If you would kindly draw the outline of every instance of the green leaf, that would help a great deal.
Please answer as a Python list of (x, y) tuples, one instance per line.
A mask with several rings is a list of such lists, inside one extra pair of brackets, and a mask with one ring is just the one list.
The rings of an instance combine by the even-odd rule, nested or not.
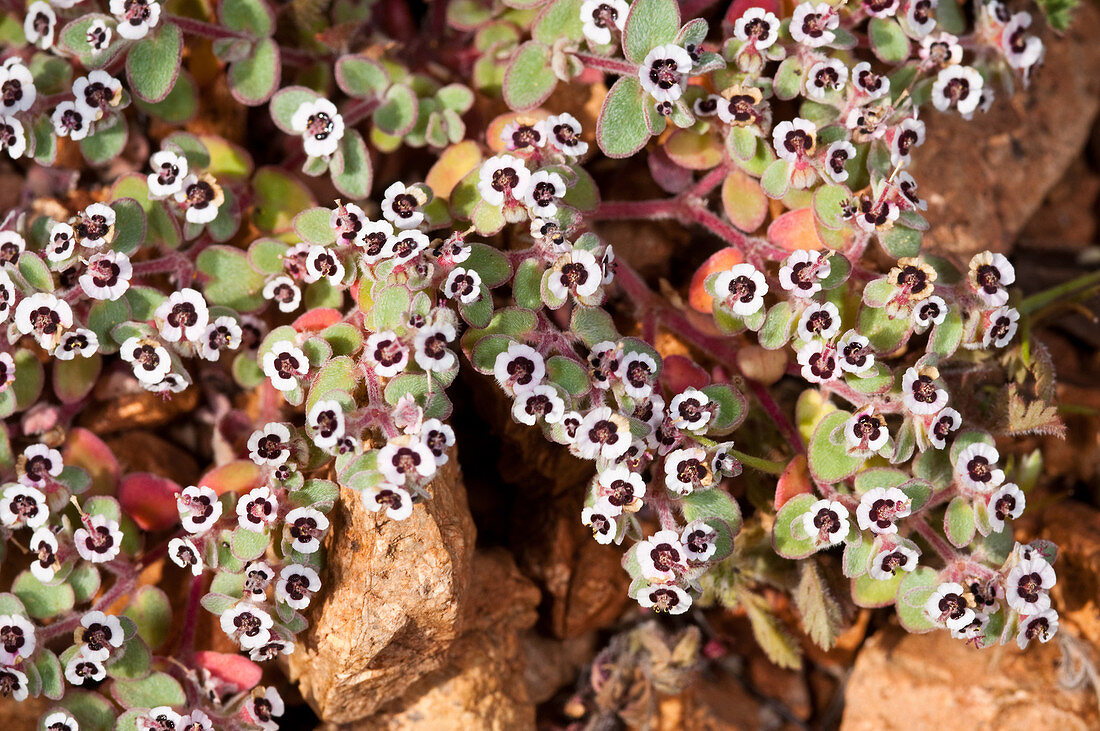
[(288, 134), (294, 135), (298, 134), (291, 126), (291, 120), (294, 114), (303, 103), (314, 101), (320, 97), (314, 90), (301, 86), (291, 86), (279, 90), (271, 98), (269, 108), (273, 120), (280, 130)]
[(112, 201), (111, 207), (116, 213), (115, 230), (115, 237), (111, 245), (112, 250), (118, 251), (131, 257), (144, 242), (147, 229), (147, 225), (145, 213), (141, 205), (137, 200), (130, 198), (122, 198)]
[(545, 6), (532, 26), (532, 38), (537, 41), (548, 46), (552, 46), (560, 39), (567, 39), (573, 41), (580, 41), (583, 37), (583, 24), (581, 18), (581, 7), (584, 0), (554, 0)]
[(135, 103), (139, 108), (169, 124), (182, 124), (192, 120), (195, 116), (198, 106), (197, 93), (197, 87), (191, 75), (182, 69), (168, 94), (163, 100), (153, 103), (135, 99)]
[(396, 84), (388, 89), (384, 97), (384, 103), (373, 113), (373, 120), (376, 128), (386, 134), (398, 137), (402, 137), (411, 132), (417, 121), (419, 103), (415, 92), (407, 86)]
[(879, 240), (882, 247), (892, 258), (914, 257), (919, 255), (922, 237), (921, 232), (899, 225), (895, 225), (879, 236)]
[(471, 252), (469, 256), (462, 266), (477, 272), (481, 278), (484, 285), (489, 288), (495, 288), (507, 281), (512, 275), (511, 267), (506, 256), (499, 251), (485, 244), (474, 243), (470, 245)]
[(158, 102), (167, 97), (179, 73), (182, 50), (182, 34), (174, 24), (166, 22), (161, 24), (156, 33), (137, 42), (129, 50), (126, 61), (126, 71), (130, 89), (136, 97), (148, 102)]
[(18, 575), (12, 584), (12, 592), (23, 604), (29, 616), (36, 619), (47, 619), (72, 609), (75, 603), (75, 597), (72, 587), (66, 583), (62, 583), (55, 585), (47, 585), (42, 583), (29, 571), (24, 571)]
[(541, 292), (541, 283), (543, 272), (540, 262), (533, 258), (528, 258), (523, 261), (517, 269), (513, 285), (513, 294), (518, 306), (532, 310), (537, 310), (542, 307)]
[(852, 599), (858, 607), (873, 608), (888, 606), (894, 603), (898, 588), (906, 572), (899, 571), (893, 577), (884, 581), (876, 580), (868, 573), (855, 578), (851, 580), (852, 592)]
[(795, 523), (801, 521), (803, 515), (807, 514), (817, 498), (810, 494), (800, 494), (787, 501), (776, 515), (772, 530), (772, 543), (775, 550), (780, 556), (791, 559), (802, 559), (814, 553), (818, 550), (814, 542), (809, 536), (805, 536), (801, 526), (797, 525), (797, 533), (793, 532), (796, 528)]
[(107, 666), (108, 675), (114, 678), (133, 680), (144, 678), (149, 674), (152, 656), (148, 645), (141, 638), (130, 638), (123, 646), (120, 653), (112, 657), (111, 661)]
[(391, 82), (382, 64), (372, 59), (360, 56), (346, 55), (339, 58), (335, 65), (335, 79), (340, 89), (350, 96), (362, 98), (380, 97)]
[[(129, 42), (120, 37), (114, 29), (117, 22), (112, 16), (99, 13), (86, 13), (65, 25), (58, 35), (58, 47), (67, 51), (78, 57), (82, 65), (89, 69), (102, 68), (114, 59)], [(107, 48), (97, 51), (93, 50), (87, 40), (87, 29), (96, 21), (103, 21), (112, 31), (112, 39)]]
[(718, 405), (718, 411), (713, 418), (707, 430), (707, 434), (726, 434), (735, 429), (743, 422), (748, 409), (745, 396), (728, 384), (711, 384), (701, 390)]
[(257, 171), (253, 177), (253, 188), (256, 195), (253, 213), (253, 221), (261, 231), (277, 234), (291, 231), (294, 217), (301, 211), (316, 204), (311, 193), (299, 180), (282, 170), (272, 167), (263, 167)]
[(793, 168), (792, 163), (783, 159), (777, 159), (766, 168), (761, 178), (761, 186), (766, 195), (775, 199), (781, 199), (786, 195), (790, 187)]
[(738, 504), (728, 493), (717, 487), (703, 490), (697, 490), (685, 496), (678, 501), (685, 520), (689, 522), (700, 519), (715, 518), (722, 520), (729, 528), (731, 538), (740, 532), (742, 525), (742, 515)]
[(116, 708), (102, 695), (98, 693), (68, 689), (61, 704), (73, 714), (79, 724), (80, 731), (111, 731), (115, 728)]
[(779, 98), (785, 100), (793, 99), (801, 93), (803, 76), (805, 70), (800, 56), (791, 56), (783, 61), (776, 72), (773, 87), (775, 95)]
[(620, 158), (632, 155), (644, 146), (650, 137), (645, 115), (645, 106), (646, 95), (637, 78), (624, 76), (617, 80), (605, 98), (597, 124), (596, 137), (601, 150), (609, 157)]
[(934, 327), (928, 342), (927, 350), (943, 357), (948, 357), (954, 354), (961, 343), (964, 331), (964, 326), (960, 310), (956, 307), (950, 307), (944, 321)]
[(891, 18), (879, 18), (875, 17), (870, 20), (868, 28), (872, 49), (875, 55), (882, 61), (888, 63), (898, 63), (908, 58), (910, 49), (909, 41), (901, 27)]
[(128, 137), (128, 128), (125, 118), (120, 113), (111, 116), (105, 124), (97, 125), (95, 133), (79, 141), (79, 147), (86, 160), (93, 165), (101, 165), (111, 161), (119, 155), (125, 147)]
[(373, 176), (371, 160), (365, 143), (359, 131), (352, 130), (345, 133), (333, 158), (330, 168), (332, 182), (340, 193), (356, 199), (366, 198), (370, 192)]
[(223, 0), (218, 5), (218, 15), (223, 25), (231, 30), (246, 33), (252, 37), (258, 39), (272, 35), (274, 28), (274, 16), (271, 10), (263, 0)]
[(587, 369), (568, 358), (558, 355), (554, 355), (547, 360), (546, 367), (548, 379), (565, 389), (569, 393), (575, 396), (581, 395), (587, 392), (590, 386)]
[(20, 411), (29, 408), (37, 401), (44, 383), (44, 370), (41, 363), (31, 350), (21, 349), (14, 354), (15, 367), (15, 378), (9, 389), (15, 397), (16, 409)]
[(336, 235), (331, 224), (331, 210), (321, 207), (314, 207), (303, 211), (295, 216), (293, 223), (294, 230), (303, 241), (313, 244), (328, 245), (335, 241)]
[(571, 331), (580, 337), (589, 349), (598, 343), (606, 341), (616, 341), (619, 336), (611, 317), (605, 310), (595, 307), (577, 307), (572, 314), (570, 324)]
[(802, 625), (811, 639), (823, 649), (828, 650), (832, 648), (839, 633), (842, 616), (840, 607), (832, 595), (816, 563), (808, 561), (802, 563), (799, 583), (794, 595), (795, 603), (802, 618)]
[(835, 483), (850, 477), (860, 470), (864, 463), (864, 458), (849, 454), (841, 436), (834, 444), (834, 432), (841, 428), (851, 414), (844, 411), (835, 411), (828, 414), (820, 421), (811, 438), (808, 450), (809, 469), (819, 481), (827, 483)]
[(157, 672), (139, 680), (116, 680), (111, 687), (111, 695), (123, 708), (150, 708), (158, 706), (184, 706), (187, 701), (183, 688), (172, 676), (162, 672)]
[(944, 519), (944, 531), (947, 538), (955, 547), (962, 548), (968, 546), (974, 538), (976, 527), (974, 509), (969, 500), (961, 496), (956, 496), (951, 500), (946, 511)]
[(45, 261), (35, 252), (26, 252), (19, 258), (18, 268), (21, 275), (34, 289), (47, 292), (52, 292), (54, 288), (52, 275)]
[(936, 629), (937, 625), (928, 618), (924, 610), (924, 605), (939, 583), (939, 575), (934, 569), (925, 566), (906, 573), (898, 586), (896, 597), (896, 609), (900, 623), (908, 631), (914, 633), (925, 633)]
[(623, 29), (622, 42), (624, 54), (628, 60), (636, 64), (641, 64), (649, 52), (657, 46), (674, 42), (680, 29), (680, 9), (677, 0), (635, 0), (628, 15)]
[[(850, 200), (850, 194), (844, 186), (836, 185), (823, 185), (814, 192), (813, 201), (813, 210), (818, 221), (828, 229), (841, 229), (847, 225), (843, 218), (842, 206)], [(831, 260), (835, 264), (837, 256)]]
[(791, 337), (791, 331), (795, 320), (792, 309), (789, 303), (785, 301), (781, 301), (769, 309), (763, 325), (759, 332), (760, 345), (765, 349), (774, 350), (784, 347)]
[(546, 100), (557, 85), (558, 80), (552, 69), (551, 60), (552, 53), (549, 46), (534, 40), (525, 43), (517, 49), (504, 76), (503, 87), (503, 94), (505, 101), (512, 109), (525, 110), (538, 106)]
[(860, 309), (858, 321), (858, 332), (869, 339), (872, 348), (880, 352), (890, 353), (897, 349), (908, 337), (911, 330), (911, 319), (903, 316), (891, 318), (885, 309), (864, 306)]
[(870, 562), (874, 554), (874, 542), (866, 535), (862, 533), (857, 533), (859, 539), (845, 543), (842, 559), (842, 569), (845, 576), (849, 578), (855, 578), (868, 572)]
[(42, 694), (49, 699), (58, 700), (64, 696), (65, 690), (61, 666), (56, 655), (48, 650), (40, 650), (34, 664), (42, 685)]
[(247, 58), (231, 64), (227, 76), (231, 94), (238, 101), (248, 106), (257, 106), (267, 101), (279, 86), (281, 75), (281, 65), (279, 47), (273, 39), (267, 38), (256, 44)]
[(265, 533), (260, 533), (240, 528), (232, 531), (231, 546), (232, 553), (236, 558), (247, 562), (258, 558), (264, 554), (270, 542), (270, 536)]
[(77, 403), (87, 395), (95, 385), (102, 367), (102, 358), (98, 352), (89, 357), (78, 356), (70, 360), (55, 360), (53, 364), (52, 380), (54, 391), (62, 403), (69, 404)]
[(123, 614), (134, 621), (138, 635), (151, 648), (159, 648), (169, 637), (172, 627), (172, 612), (169, 600), (165, 592), (155, 586), (143, 586), (136, 593)]
[(334, 391), (351, 392), (356, 385), (355, 364), (348, 356), (340, 356), (331, 359), (321, 367), (307, 397), (305, 408), (307, 412), (320, 400), (328, 396)]
[(246, 254), (240, 250), (229, 246), (215, 245), (206, 248), (199, 255), (196, 261), (196, 269), (209, 278), (204, 291), (207, 300), (216, 305), (224, 305), (239, 311), (245, 312), (257, 309), (264, 303), (260, 293), (264, 284), (264, 276), (253, 269)]

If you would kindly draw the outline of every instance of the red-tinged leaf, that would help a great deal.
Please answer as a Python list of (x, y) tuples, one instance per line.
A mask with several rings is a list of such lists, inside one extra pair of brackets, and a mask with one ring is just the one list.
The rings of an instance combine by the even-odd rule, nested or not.
[(315, 331), (322, 330), (342, 320), (342, 315), (339, 310), (328, 308), (317, 308), (309, 311), (297, 318), (293, 324), (294, 329), (300, 332)]
[(680, 165), (671, 159), (663, 147), (654, 147), (647, 156), (647, 162), (650, 173), (656, 183), (667, 192), (675, 194), (683, 191), (690, 187), (694, 181), (694, 177), (692, 171)]
[(249, 460), (236, 460), (216, 468), (205, 474), (199, 481), (199, 485), (211, 488), (219, 495), (229, 492), (245, 493), (264, 484), (263, 476), (258, 466)]
[(89, 357), (77, 357), (70, 360), (56, 360), (52, 371), (54, 392), (63, 403), (68, 404), (76, 403), (85, 397), (95, 385), (102, 367), (102, 357), (96, 353)]
[(260, 682), (263, 671), (260, 665), (241, 655), (206, 651), (199, 651), (194, 654), (194, 662), (198, 667), (206, 670), (215, 678), (233, 687), (232, 693), (244, 692), (252, 689)]
[(735, 170), (727, 176), (722, 187), (722, 199), (724, 210), (733, 224), (743, 231), (751, 233), (761, 226), (766, 218), (769, 208), (769, 199), (762, 189), (758, 180), (739, 170)]
[(818, 235), (817, 226), (812, 208), (807, 207), (784, 213), (772, 222), (767, 231), (767, 238), (773, 244), (789, 251), (804, 250), (821, 250), (824, 245)]
[(681, 355), (673, 354), (665, 357), (663, 362), (660, 379), (672, 393), (679, 393), (688, 388), (702, 388), (710, 383), (710, 378), (706, 371), (690, 359)]
[(89, 430), (78, 427), (71, 430), (67, 441), (62, 450), (64, 464), (83, 468), (91, 476), (92, 486), (86, 495), (114, 495), (120, 476), (120, 467), (110, 448), (98, 437)]
[(482, 154), (479, 145), (472, 140), (465, 140), (446, 149), (431, 168), (425, 179), (425, 184), (429, 186), (436, 197), (449, 198), (455, 186), (471, 171), (480, 165), (482, 161)]
[(800, 454), (794, 457), (778, 480), (774, 500), (776, 510), (782, 508), (784, 504), (794, 497), (801, 494), (810, 494), (812, 490), (811, 480), (806, 455)]
[(178, 524), (179, 518), (176, 502), (176, 495), (182, 488), (173, 481), (160, 476), (148, 473), (133, 473), (126, 476), (119, 485), (118, 498), (123, 511), (132, 518), (142, 530), (153, 531), (166, 530)]
[(713, 298), (705, 291), (705, 282), (708, 276), (715, 273), (727, 270), (744, 261), (744, 257), (738, 249), (731, 247), (727, 247), (710, 256), (693, 276), (689, 291), (689, 305), (698, 312), (710, 314), (712, 310), (712, 304)]
[(692, 170), (708, 170), (718, 165), (722, 161), (724, 154), (724, 145), (710, 132), (700, 134), (688, 129), (679, 129), (672, 132), (670, 136), (666, 139), (664, 147), (669, 157), (679, 165)]

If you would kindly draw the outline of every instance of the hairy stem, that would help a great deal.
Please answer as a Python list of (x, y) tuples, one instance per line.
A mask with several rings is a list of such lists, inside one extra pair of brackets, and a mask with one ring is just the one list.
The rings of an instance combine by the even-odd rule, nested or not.
[(588, 67), (609, 73), (621, 75), (635, 75), (639, 72), (637, 66), (624, 60), (612, 58), (595, 54), (579, 52), (574, 52), (573, 55)]

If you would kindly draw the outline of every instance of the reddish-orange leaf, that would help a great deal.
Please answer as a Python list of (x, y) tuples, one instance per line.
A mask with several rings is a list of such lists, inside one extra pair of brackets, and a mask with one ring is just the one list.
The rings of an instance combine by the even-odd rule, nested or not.
[(776, 511), (788, 501), (797, 495), (810, 493), (812, 488), (806, 455), (800, 454), (794, 457), (778, 480), (775, 493), (775, 505)]
[(744, 261), (744, 257), (738, 249), (731, 247), (727, 247), (717, 252), (707, 259), (701, 267), (694, 273), (689, 290), (689, 303), (696, 311), (708, 314), (712, 312), (712, 297), (705, 291), (705, 280), (711, 274), (726, 270)]
[(264, 484), (263, 476), (258, 466), (249, 460), (235, 460), (214, 469), (207, 473), (200, 479), (198, 484), (213, 489), (218, 495), (232, 491), (239, 493), (247, 492)]
[(808, 207), (787, 212), (775, 219), (768, 228), (767, 235), (768, 240), (773, 244), (789, 251), (804, 250), (819, 250), (823, 248), (823, 244), (818, 235), (817, 227), (812, 209)]
[(123, 511), (132, 518), (139, 527), (148, 531), (166, 530), (174, 526), (180, 520), (175, 498), (181, 487), (172, 480), (149, 473), (134, 473), (126, 476), (119, 485), (118, 498)]

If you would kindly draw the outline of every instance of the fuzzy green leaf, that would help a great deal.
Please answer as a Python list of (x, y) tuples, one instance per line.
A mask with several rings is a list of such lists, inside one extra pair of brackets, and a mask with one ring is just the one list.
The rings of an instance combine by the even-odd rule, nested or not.
[(228, 79), (231, 93), (236, 100), (248, 106), (257, 106), (267, 101), (279, 86), (281, 72), (280, 51), (274, 39), (266, 38), (256, 44), (248, 57), (230, 65)]
[(674, 42), (680, 29), (680, 9), (677, 0), (635, 0), (625, 22), (622, 39), (624, 54), (628, 60), (636, 64), (641, 64), (649, 52), (657, 46)]
[(162, 23), (156, 33), (141, 40), (131, 47), (127, 55), (126, 70), (130, 90), (139, 98), (148, 102), (158, 102), (167, 97), (174, 84), (180, 69), (180, 63), (182, 55), (182, 35), (177, 26), (171, 23)]
[(944, 531), (947, 538), (954, 546), (961, 548), (968, 546), (972, 541), (976, 532), (975, 511), (969, 500), (961, 496), (955, 496), (949, 504), (944, 519)]
[(558, 80), (551, 67), (551, 47), (537, 41), (530, 41), (520, 46), (515, 53), (504, 76), (503, 93), (505, 101), (511, 108), (519, 110), (529, 109), (543, 103), (555, 88)]
[(645, 109), (646, 95), (637, 77), (625, 76), (617, 80), (605, 98), (597, 124), (596, 137), (601, 150), (610, 157), (618, 158), (631, 156), (644, 146), (651, 136), (646, 123)]
[(330, 169), (333, 185), (344, 195), (357, 199), (366, 198), (370, 192), (373, 176), (371, 160), (365, 143), (359, 131), (352, 130), (344, 135), (334, 156)]

